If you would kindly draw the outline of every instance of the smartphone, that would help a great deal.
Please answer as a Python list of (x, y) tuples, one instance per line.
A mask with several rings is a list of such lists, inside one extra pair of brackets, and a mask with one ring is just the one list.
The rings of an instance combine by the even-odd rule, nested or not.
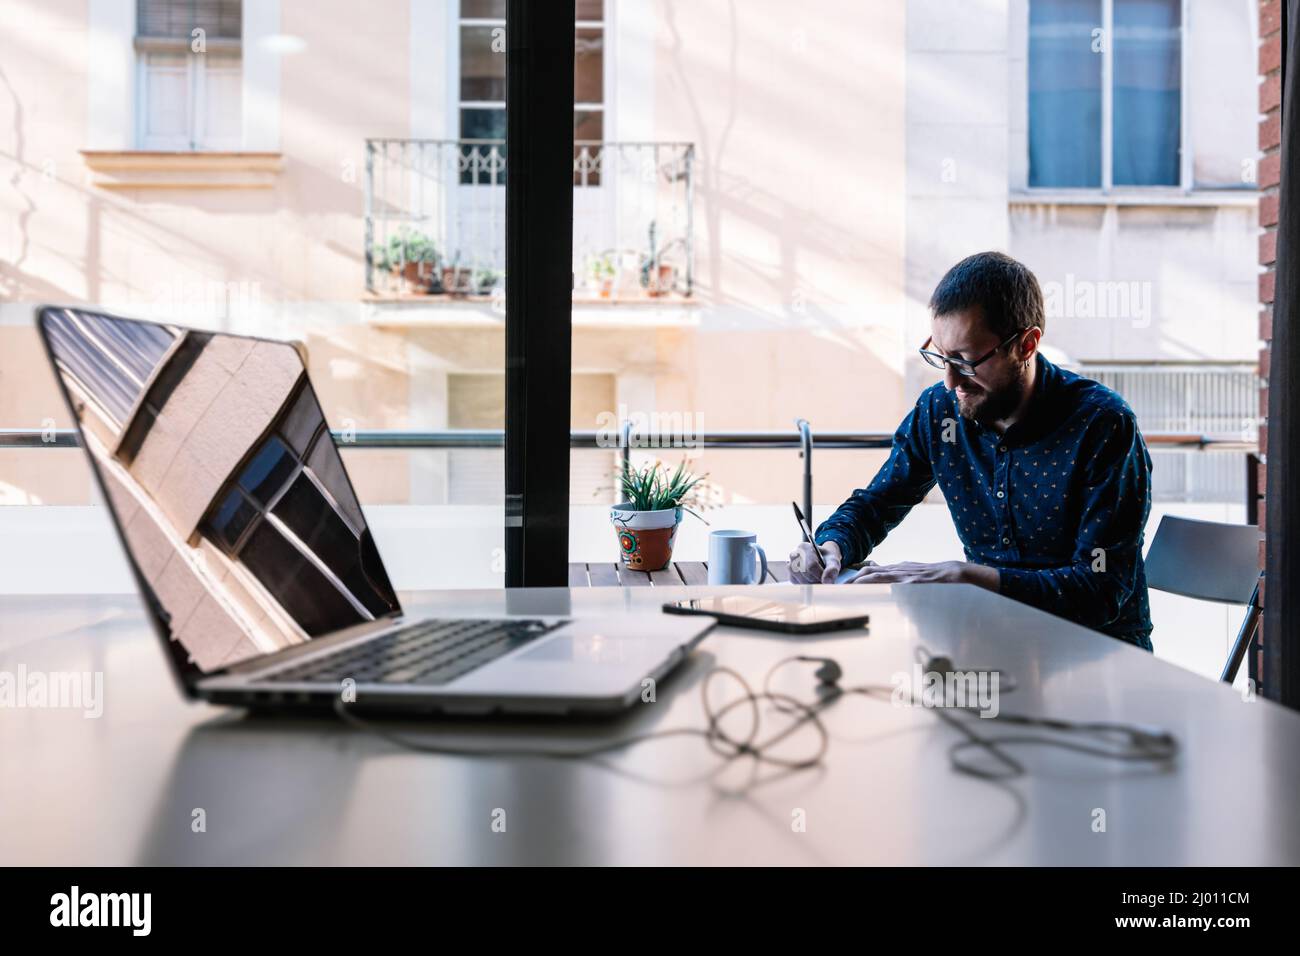
[(713, 616), (720, 624), (798, 634), (862, 627), (869, 622), (869, 616), (859, 608), (785, 603), (745, 596), (725, 596), (664, 603), (663, 608), (664, 613)]

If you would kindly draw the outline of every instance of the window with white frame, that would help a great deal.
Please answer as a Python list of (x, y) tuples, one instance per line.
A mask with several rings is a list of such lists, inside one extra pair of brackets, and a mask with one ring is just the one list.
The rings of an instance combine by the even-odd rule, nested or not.
[(392, 613), (400, 608), (312, 387), (303, 378), (277, 418), (271, 431), (254, 447), (216, 495), (200, 525), (200, 532), (231, 559), (247, 568), (273, 598), (308, 635), (317, 636)]
[[(458, 105), (460, 138), (467, 140), (505, 140), (506, 118), (505, 0), (460, 0), (459, 51), (460, 72)], [(605, 4), (605, 0), (576, 0), (575, 68), (574, 83), (574, 140), (601, 142), (604, 138)], [(597, 185), (599, 180), (588, 174), (587, 185)], [(504, 183), (504, 172), (499, 172), (493, 182)]]
[(1177, 187), (1184, 184), (1182, 94), (1183, 0), (1029, 0), (1028, 96), (1029, 186), (1035, 188)]
[(604, 65), (605, 41), (604, 0), (576, 0), (576, 15), (574, 98), (575, 108), (575, 139), (581, 141), (604, 141)]
[(242, 59), (241, 54), (242, 0), (138, 0), (135, 44), (138, 57), (137, 146), (146, 150), (204, 151), (234, 150), (242, 146)]

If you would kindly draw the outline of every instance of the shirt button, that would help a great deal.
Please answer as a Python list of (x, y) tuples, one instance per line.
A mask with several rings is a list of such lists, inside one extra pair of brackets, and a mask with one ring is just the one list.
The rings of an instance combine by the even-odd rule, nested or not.
[(999, 499), (1004, 497), (1004, 492), (1000, 491), (999, 490), (996, 494), (996, 495)]
[(1008, 450), (1007, 449), (1005, 445), (1001, 445), (997, 448), (999, 452), (1004, 453)]
[(1005, 546), (1006, 545), (1010, 543), (1010, 541), (1009, 537), (1004, 537), (1002, 538), (1002, 542)]

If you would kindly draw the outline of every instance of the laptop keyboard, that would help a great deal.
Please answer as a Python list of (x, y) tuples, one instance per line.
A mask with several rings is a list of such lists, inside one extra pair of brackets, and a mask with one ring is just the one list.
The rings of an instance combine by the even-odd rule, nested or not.
[(408, 684), (431, 686), (444, 684), (510, 652), (570, 622), (566, 620), (550, 623), (534, 619), (478, 620), (453, 619), (422, 621), (374, 639), (284, 669), (255, 680), (267, 683), (337, 683), (349, 677), (357, 683)]

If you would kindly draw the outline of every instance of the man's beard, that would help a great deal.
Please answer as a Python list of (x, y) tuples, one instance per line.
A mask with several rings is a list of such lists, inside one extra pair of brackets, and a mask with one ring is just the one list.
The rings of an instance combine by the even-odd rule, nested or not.
[(1016, 410), (1023, 398), (1026, 390), (1026, 384), (1023, 378), (1017, 375), (1005, 385), (995, 390), (987, 390), (974, 396), (972, 400), (965, 400), (957, 395), (958, 410), (963, 417), (986, 426), (1005, 419)]

